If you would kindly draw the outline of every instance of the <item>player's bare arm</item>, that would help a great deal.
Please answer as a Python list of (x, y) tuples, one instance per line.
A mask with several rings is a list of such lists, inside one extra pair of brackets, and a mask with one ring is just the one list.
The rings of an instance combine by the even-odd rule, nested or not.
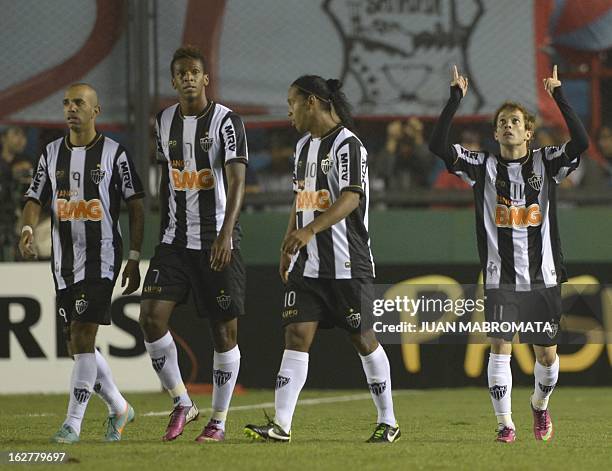
[(361, 195), (357, 192), (353, 191), (343, 191), (339, 198), (330, 207), (327, 211), (317, 217), (309, 224), (301, 229), (295, 231), (288, 235), (283, 244), (282, 251), (292, 255), (308, 244), (309, 241), (318, 233), (327, 229), (345, 218), (358, 207)]
[(127, 295), (137, 291), (140, 285), (139, 256), (142, 244), (144, 231), (144, 203), (142, 198), (133, 198), (127, 202), (129, 216), (130, 238), (130, 256), (127, 261), (122, 274), (122, 281), (121, 286), (123, 287), (127, 284), (122, 294)]
[(232, 234), (243, 204), (245, 183), (246, 165), (242, 162), (230, 162), (225, 166), (228, 184), (227, 203), (223, 226), (211, 247), (210, 262), (211, 268), (216, 271), (221, 271), (230, 263), (232, 254), (231, 249)]
[(19, 249), (23, 258), (27, 260), (34, 260), (38, 257), (33, 243), (34, 239), (34, 231), (39, 219), (41, 210), (40, 204), (33, 200), (28, 200), (23, 208), (22, 217), (22, 231), (19, 243)]
[(283, 248), (288, 237), (295, 231), (296, 225), (296, 200), (295, 197), (290, 211), (290, 215), (288, 224), (286, 232), (281, 245), (280, 258), (279, 269), (279, 273), (282, 281), (286, 284), (288, 280), (288, 272), (291, 261), (291, 254), (284, 252)]

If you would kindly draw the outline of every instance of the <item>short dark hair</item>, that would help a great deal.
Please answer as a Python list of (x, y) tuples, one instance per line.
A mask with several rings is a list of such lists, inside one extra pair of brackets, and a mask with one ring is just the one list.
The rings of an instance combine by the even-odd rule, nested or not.
[(206, 61), (201, 50), (197, 47), (192, 45), (186, 45), (181, 47), (174, 52), (172, 60), (170, 66), (171, 76), (175, 75), (174, 74), (174, 70), (173, 68), (176, 61), (186, 58), (199, 60), (201, 63), (205, 74), (207, 69)]
[(497, 121), (500, 113), (505, 110), (516, 110), (520, 111), (523, 115), (525, 123), (525, 129), (530, 131), (534, 131), (536, 119), (535, 116), (528, 111), (525, 106), (520, 103), (512, 101), (507, 101), (502, 103), (496, 111), (494, 116), (493, 123), (494, 128), (497, 128)]

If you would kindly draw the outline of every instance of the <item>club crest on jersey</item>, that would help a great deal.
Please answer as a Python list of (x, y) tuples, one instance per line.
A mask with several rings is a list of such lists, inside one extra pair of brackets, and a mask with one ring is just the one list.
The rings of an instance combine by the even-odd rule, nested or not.
[(231, 296), (224, 294), (224, 290), (221, 290), (220, 295), (216, 297), (216, 299), (217, 303), (222, 310), (226, 310), (229, 308), (231, 301)]
[(527, 179), (529, 184), (534, 190), (538, 191), (541, 189), (543, 181), (542, 176), (538, 174), (534, 173)]
[(321, 161), (321, 170), (326, 176), (331, 169), (333, 165), (333, 161), (332, 157), (328, 154), (326, 158)]
[(77, 313), (79, 315), (85, 312), (88, 306), (88, 302), (84, 299), (80, 299), (75, 302), (75, 309)]
[(498, 269), (497, 265), (493, 262), (492, 261), (488, 263), (487, 271), (490, 276), (494, 276), (497, 273)]
[(100, 169), (99, 165), (98, 168), (90, 171), (91, 180), (97, 185), (99, 185), (103, 179), (106, 173), (104, 170)]
[(216, 386), (220, 387), (226, 384), (230, 379), (232, 375), (232, 372), (228, 372), (217, 369), (213, 369), (213, 380)]
[(359, 312), (353, 312), (353, 309), (351, 309), (346, 317), (347, 322), (351, 327), (355, 329), (359, 327), (361, 322), (361, 316)]
[(489, 388), (490, 394), (493, 398), (497, 400), (501, 400), (505, 395), (507, 390), (507, 386), (505, 385), (496, 385), (494, 386)]
[(208, 152), (211, 148), (213, 144), (213, 138), (209, 137), (208, 133), (205, 133), (207, 134), (203, 137), (199, 139), (200, 146), (204, 152)]

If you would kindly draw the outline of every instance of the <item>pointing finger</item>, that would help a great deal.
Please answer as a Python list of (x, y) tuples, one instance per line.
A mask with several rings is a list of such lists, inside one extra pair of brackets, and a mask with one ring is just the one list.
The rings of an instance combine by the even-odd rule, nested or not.
[(552, 77), (554, 80), (558, 80), (557, 69), (557, 65), (554, 65), (553, 68), (553, 72)]
[(453, 74), (454, 80), (458, 80), (459, 76), (457, 67), (455, 64), (453, 67)]

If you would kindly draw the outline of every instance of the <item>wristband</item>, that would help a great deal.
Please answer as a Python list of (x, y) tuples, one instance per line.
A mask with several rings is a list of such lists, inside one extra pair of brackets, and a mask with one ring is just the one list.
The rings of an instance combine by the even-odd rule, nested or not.
[(140, 257), (140, 252), (135, 250), (131, 250), (129, 251), (128, 260), (131, 260), (138, 261)]
[(28, 231), (32, 234), (33, 234), (33, 230), (31, 226), (29, 225), (24, 225), (21, 230), (21, 234), (22, 234), (27, 231)]

